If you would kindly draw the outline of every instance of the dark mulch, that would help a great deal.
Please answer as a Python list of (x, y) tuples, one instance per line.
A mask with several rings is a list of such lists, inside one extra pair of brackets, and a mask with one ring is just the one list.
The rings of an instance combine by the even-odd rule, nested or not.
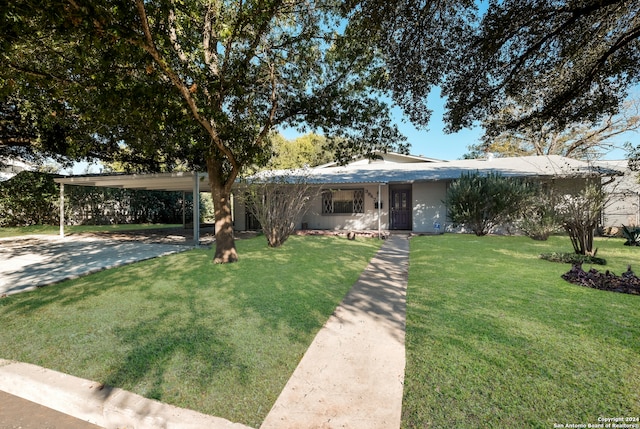
[(574, 284), (597, 289), (622, 293), (640, 295), (640, 279), (634, 273), (629, 266), (626, 272), (618, 276), (608, 270), (604, 272), (599, 272), (593, 268), (588, 271), (584, 271), (581, 264), (574, 264), (569, 272), (562, 275), (562, 278)]

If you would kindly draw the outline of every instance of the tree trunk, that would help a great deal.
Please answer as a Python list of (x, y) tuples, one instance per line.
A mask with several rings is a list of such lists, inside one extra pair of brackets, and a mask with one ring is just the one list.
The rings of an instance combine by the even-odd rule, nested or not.
[(214, 209), (216, 246), (215, 247), (214, 263), (229, 263), (238, 261), (238, 257), (235, 245), (230, 198), (231, 194), (231, 186), (233, 182), (233, 178), (224, 179), (222, 167), (219, 161), (210, 158), (207, 161), (208, 173)]

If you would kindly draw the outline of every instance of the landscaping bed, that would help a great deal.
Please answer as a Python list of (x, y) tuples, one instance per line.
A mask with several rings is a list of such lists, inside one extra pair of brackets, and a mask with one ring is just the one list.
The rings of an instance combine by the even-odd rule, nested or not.
[(637, 277), (630, 267), (620, 277), (607, 270), (604, 273), (592, 268), (585, 272), (581, 264), (574, 264), (569, 272), (562, 275), (562, 278), (571, 283), (596, 289), (638, 295), (640, 295), (640, 278)]

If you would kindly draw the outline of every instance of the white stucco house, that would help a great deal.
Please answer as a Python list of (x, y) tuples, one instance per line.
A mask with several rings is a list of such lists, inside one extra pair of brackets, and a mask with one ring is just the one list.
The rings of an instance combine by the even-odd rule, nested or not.
[[(624, 169), (616, 165), (591, 163), (558, 156), (537, 156), (446, 161), (423, 157), (390, 153), (381, 155), (379, 160), (358, 159), (344, 166), (332, 164), (300, 170), (265, 171), (255, 177), (265, 179), (278, 177), (293, 181), (303, 179), (319, 187), (318, 197), (309, 202), (310, 206), (304, 217), (297, 222), (296, 229), (348, 231), (408, 231), (416, 233), (442, 233), (450, 227), (444, 201), (449, 184), (465, 173), (487, 174), (493, 172), (509, 177), (524, 177), (541, 181), (560, 190), (575, 191), (591, 181), (609, 186), (621, 180)], [(172, 173), (121, 175), (106, 174), (61, 177), (54, 180), (60, 184), (61, 235), (64, 235), (64, 185), (91, 186), (190, 192), (197, 206), (200, 192), (210, 191), (206, 172), (176, 172)], [(246, 209), (240, 198), (233, 206), (234, 230), (241, 231), (255, 229), (259, 226)], [(193, 225), (195, 241), (198, 242), (200, 220), (198, 211), (194, 211)], [(240, 183), (235, 190), (236, 195), (243, 192)], [(625, 214), (626, 219), (632, 214)]]
[[(444, 201), (449, 184), (465, 173), (478, 172), (483, 175), (492, 172), (509, 177), (524, 177), (542, 181), (559, 189), (572, 190), (583, 186), (590, 180), (600, 182), (605, 176), (614, 179), (621, 173), (617, 169), (558, 156), (536, 156), (448, 161), (390, 153), (381, 155), (379, 160), (358, 159), (344, 166), (330, 164), (303, 170), (286, 170), (263, 172), (258, 177), (287, 177), (293, 181), (301, 178), (320, 187), (320, 196), (310, 202), (310, 208), (296, 227), (300, 229), (340, 230), (360, 231), (364, 230), (407, 231), (418, 233), (443, 233), (449, 225)], [(237, 230), (253, 229), (258, 225), (242, 204), (236, 204), (234, 223)]]

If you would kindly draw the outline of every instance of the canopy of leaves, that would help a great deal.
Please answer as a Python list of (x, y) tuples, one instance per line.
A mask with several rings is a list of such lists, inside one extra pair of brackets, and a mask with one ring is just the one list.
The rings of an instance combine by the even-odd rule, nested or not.
[[(595, 124), (586, 122), (575, 124), (568, 124), (564, 129), (558, 130), (551, 122), (539, 127), (523, 127), (518, 130), (505, 131), (496, 136), (485, 136), (482, 142), (468, 148), (472, 150), (465, 158), (479, 158), (491, 153), (497, 156), (556, 155), (587, 160), (599, 159), (614, 149), (618, 149), (623, 146), (615, 141), (616, 137), (631, 131), (636, 131), (640, 129), (640, 100), (631, 100), (623, 104), (621, 112), (617, 115), (607, 115)], [(507, 112), (514, 109), (506, 109)]]
[(550, 122), (561, 128), (567, 124), (598, 120), (603, 113), (614, 113), (627, 94), (626, 90), (640, 79), (640, 1), (595, 0), (579, 1), (528, 0), (524, 1), (509, 0), (505, 2), (491, 1), (481, 24), (467, 42), (468, 52), (463, 56), (445, 86), (450, 112), (448, 118), (452, 130), (469, 125), (473, 119), (495, 116), (506, 101), (513, 100), (517, 105), (527, 107), (523, 111), (491, 124), (488, 128), (489, 134), (508, 128), (516, 128), (522, 124), (539, 125)]
[(297, 138), (293, 140), (288, 140), (278, 133), (271, 138), (273, 154), (266, 167), (269, 169), (291, 169), (302, 168), (306, 166), (313, 167), (333, 161), (335, 157), (333, 153), (327, 148), (328, 143), (326, 137), (312, 133)]
[(426, 127), (430, 119), (432, 113), (427, 104), (427, 98), (433, 86), (440, 84), (443, 78), (453, 67), (455, 61), (465, 54), (466, 48), (463, 44), (477, 19), (476, 15), (477, 9), (474, 0), (447, 0), (435, 2), (408, 0), (348, 0), (344, 2), (349, 18), (349, 33), (351, 37), (374, 43), (378, 50), (382, 52), (386, 61), (387, 69), (380, 84), (391, 90), (394, 102), (401, 106), (413, 124), (419, 127)]
[[(559, 131), (567, 125), (596, 121), (604, 115), (616, 113), (629, 88), (640, 81), (640, 0), (490, 0), (480, 11), (474, 2), (451, 0), (435, 2), (420, 2), (409, 0), (353, 0), (353, 18), (361, 22), (363, 34), (376, 40), (388, 59), (390, 66), (389, 80), (396, 101), (403, 105), (411, 119), (422, 125), (428, 117), (425, 108), (426, 96), (433, 85), (441, 85), (443, 94), (447, 99), (447, 130), (454, 131), (470, 126), (476, 121), (491, 120), (486, 123), (489, 135), (494, 136), (505, 130), (540, 127), (550, 123)], [(510, 103), (523, 107), (509, 115), (498, 115)]]
[[(228, 173), (253, 162), (265, 163), (268, 158), (266, 138), (276, 125), (311, 127), (340, 138), (345, 152), (385, 150), (404, 141), (390, 120), (388, 107), (374, 94), (383, 65), (362, 41), (348, 40), (350, 35), (341, 33), (342, 13), (335, 2), (290, 0), (153, 2), (109, 0), (49, 1), (45, 2), (16, 0), (2, 6), (1, 34), (3, 99), (9, 110), (43, 100), (61, 102), (72, 121), (65, 125), (54, 150), (70, 156), (94, 156), (110, 160), (115, 159), (150, 170), (171, 168), (178, 161), (203, 166), (210, 155), (224, 161)], [(33, 121), (25, 134), (34, 152), (43, 148), (41, 136), (47, 134), (41, 120)], [(38, 118), (51, 118), (55, 109), (41, 103), (37, 107)], [(79, 130), (70, 127), (72, 123), (88, 125)]]

